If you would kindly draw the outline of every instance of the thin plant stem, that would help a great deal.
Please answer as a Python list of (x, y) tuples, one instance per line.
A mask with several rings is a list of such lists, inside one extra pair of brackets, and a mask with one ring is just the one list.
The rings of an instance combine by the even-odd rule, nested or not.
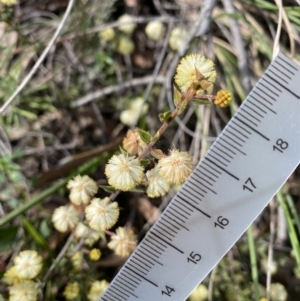
[(277, 193), (277, 197), (279, 202), (282, 207), (287, 221), (288, 227), (288, 232), (290, 239), (294, 252), (295, 259), (297, 263), (297, 269), (300, 270), (300, 244), (298, 239), (297, 234), (293, 220), (287, 205), (285, 201), (285, 198), (281, 190)]
[[(39, 203), (47, 197), (51, 195), (55, 192), (64, 187), (67, 183), (74, 175), (75, 173), (61, 181), (58, 182), (54, 184), (53, 185), (36, 196), (29, 201), (17, 208), (10, 212), (2, 218), (0, 220), (0, 226), (1, 226), (10, 221), (30, 208), (34, 206)], [(102, 162), (103, 158), (101, 157), (99, 158), (95, 158), (91, 160), (86, 164), (80, 167), (76, 172), (76, 174), (81, 173), (85, 173), (94, 166), (95, 166)]]
[(58, 38), (67, 20), (74, 5), (75, 1), (76, 0), (70, 0), (68, 4), (68, 6), (62, 19), (57, 29), (49, 43), (45, 49), (28, 74), (10, 97), (4, 104), (0, 109), (0, 114), (2, 114), (12, 102), (20, 93), (25, 87), (37, 71), (44, 60), (50, 51), (54, 44)]
[(290, 194), (287, 194), (286, 196), (286, 200), (292, 215), (294, 220), (294, 224), (296, 225), (298, 232), (299, 236), (300, 234), (300, 219), (296, 208), (293, 200)]
[(255, 301), (259, 301), (259, 290), (258, 275), (257, 262), (257, 258), (256, 254), (254, 238), (253, 233), (252, 224), (247, 230), (248, 241), (250, 258), (251, 266), (251, 270), (252, 278), (254, 286)]

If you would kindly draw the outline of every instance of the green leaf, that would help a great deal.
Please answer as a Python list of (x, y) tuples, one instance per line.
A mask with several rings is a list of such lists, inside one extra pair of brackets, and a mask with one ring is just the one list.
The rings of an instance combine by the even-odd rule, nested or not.
[(165, 122), (169, 121), (170, 116), (171, 118), (172, 112), (170, 110), (163, 113), (160, 113), (158, 116), (161, 122)]
[(42, 220), (42, 221), (39, 228), (40, 233), (44, 236), (43, 237), (47, 238), (48, 237), (51, 235), (51, 231), (48, 225), (46, 220)]
[(34, 240), (36, 243), (44, 247), (47, 247), (48, 245), (46, 241), (35, 228), (24, 216), (20, 215), (19, 217), (21, 220), (24, 226), (24, 227)]
[(141, 161), (140, 159), (140, 164), (143, 166), (145, 166), (149, 164), (150, 162), (150, 160), (148, 159), (142, 159)]
[(6, 250), (12, 249), (12, 246), (15, 242), (17, 234), (18, 228), (13, 226), (9, 227), (0, 227), (1, 238), (0, 239), (0, 253), (3, 252), (8, 251)]
[(112, 193), (116, 191), (117, 190), (113, 187), (109, 185), (99, 185), (99, 189), (100, 188), (109, 193)]
[(200, 99), (193, 99), (194, 103), (195, 103), (199, 105), (203, 105), (212, 104), (208, 99), (202, 98)]
[(178, 112), (178, 116), (179, 115), (183, 112), (184, 112), (188, 103), (186, 99), (182, 102), (181, 107)]
[(139, 128), (137, 128), (138, 130), (139, 135), (143, 142), (147, 143), (146, 144), (150, 143), (152, 137), (150, 133)]
[(161, 159), (161, 158), (165, 157), (165, 154), (159, 149), (152, 149), (150, 152), (153, 157), (157, 159)]
[(177, 89), (175, 85), (173, 87), (174, 101), (174, 105), (177, 107), (182, 101), (182, 97), (181, 92)]

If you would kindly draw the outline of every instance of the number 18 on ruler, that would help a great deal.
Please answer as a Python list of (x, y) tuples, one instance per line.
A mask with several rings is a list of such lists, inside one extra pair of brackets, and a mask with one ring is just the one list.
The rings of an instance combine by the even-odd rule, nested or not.
[(126, 301), (131, 300), (154, 301), (170, 300), (183, 301), (206, 276), (245, 231), (284, 183), (300, 162), (300, 67), (285, 55), (279, 53), (228, 124), (195, 169), (192, 174), (165, 210), (160, 218), (142, 241), (115, 278), (100, 300), (107, 301)]

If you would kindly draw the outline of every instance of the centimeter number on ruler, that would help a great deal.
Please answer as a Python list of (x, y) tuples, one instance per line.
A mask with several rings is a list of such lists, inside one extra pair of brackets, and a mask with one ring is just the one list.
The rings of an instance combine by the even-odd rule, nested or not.
[(174, 300), (179, 301), (185, 300), (191, 292), (205, 277), (239, 238), (284, 183), (300, 162), (300, 67), (280, 52), (228, 124), (158, 220), (122, 268), (100, 300), (105, 301), (131, 301), (135, 300), (152, 301)]

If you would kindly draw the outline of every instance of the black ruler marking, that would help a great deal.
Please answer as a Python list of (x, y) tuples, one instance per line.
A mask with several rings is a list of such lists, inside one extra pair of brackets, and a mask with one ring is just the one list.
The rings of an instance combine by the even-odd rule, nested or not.
[(160, 223), (170, 230), (171, 231), (176, 234), (179, 232), (177, 231), (176, 231), (172, 228), (167, 225), (161, 220), (160, 219)]
[[(197, 204), (195, 205), (199, 205), (200, 204), (193, 199), (190, 199), (195, 203)], [(195, 196), (196, 195), (189, 193), (191, 192), (185, 192), (190, 194), (193, 195), (195, 197), (197, 198), (195, 199), (198, 199), (197, 196)], [(184, 193), (182, 193), (184, 196), (189, 198), (191, 196), (188, 196)], [(189, 210), (191, 210), (190, 207)]]
[[(123, 288), (119, 283), (119, 285), (122, 289), (121, 291), (118, 287), (114, 286), (114, 289), (122, 294), (123, 294), (128, 297), (129, 299), (130, 295), (131, 295), (135, 297), (136, 298), (138, 298), (138, 296), (137, 296), (131, 292), (129, 291), (125, 288)], [(125, 293), (123, 293), (124, 291), (128, 293), (129, 294), (131, 294), (127, 296)]]
[[(278, 64), (278, 62), (274, 61), (272, 65), (270, 65), (280, 73), (278, 74), (281, 74), (290, 80), (293, 79), (290, 76), (283, 71), (276, 67), (275, 64), (275, 63)], [(279, 78), (281, 77), (270, 69), (269, 71), (273, 73), (274, 75), (279, 77)], [(288, 83), (289, 82), (285, 80), (281, 78), (287, 85)], [(286, 68), (285, 70), (287, 70)]]
[[(236, 155), (236, 153), (230, 149), (230, 148), (225, 145), (224, 145), (219, 141), (217, 142), (224, 148), (229, 151), (234, 155)], [(220, 171), (219, 173), (221, 174)], [(211, 166), (210, 168), (212, 168)]]
[(243, 113), (245, 113), (249, 115), (251, 117), (259, 122), (261, 122), (261, 120), (254, 116), (245, 109), (245, 106), (243, 106), (242, 111), (243, 109)]
[[(164, 212), (164, 215), (167, 216), (168, 219), (172, 221), (178, 225), (182, 228), (188, 231), (190, 231), (188, 228), (178, 222), (178, 221), (167, 215), (168, 213), (169, 212)], [(172, 214), (171, 212), (170, 214)]]
[[(175, 212), (170, 212), (170, 214), (174, 216), (183, 223), (185, 223), (187, 222), (182, 219), (180, 213), (179, 216), (174, 213)], [(173, 211), (175, 210), (173, 208), (169, 206), (168, 208), (168, 212), (172, 210)]]
[[(219, 150), (220, 152), (221, 150), (221, 153), (227, 156), (232, 159), (234, 159), (234, 157), (230, 155), (217, 145), (215, 144), (214, 143), (213, 147)], [(233, 128), (232, 126), (231, 128)], [(205, 169), (204, 167), (203, 169)]]
[[(123, 276), (124, 270), (121, 270), (120, 273), (120, 275), (127, 278), (138, 285), (140, 285), (140, 283), (138, 283), (142, 281), (140, 278), (139, 278), (133, 275), (131, 275), (127, 270), (126, 275)], [(136, 280), (132, 280), (132, 278), (133, 278)], [(129, 277), (133, 277), (131, 278)], [(140, 281), (138, 282), (136, 281)]]
[[(138, 252), (134, 254), (133, 257), (133, 258), (146, 266), (150, 269), (154, 268), (153, 267), (148, 265), (147, 262), (148, 263), (149, 260), (148, 259), (144, 259)], [(150, 263), (154, 266), (154, 265), (151, 261)], [(144, 262), (145, 260), (147, 263)]]
[(172, 227), (176, 228), (179, 232), (180, 228), (175, 225), (171, 223), (170, 218), (166, 219), (165, 218), (163, 214), (161, 217), (162, 220), (172, 225)]
[(184, 199), (179, 196), (178, 196), (179, 198), (188, 204), (196, 210), (198, 211), (209, 218), (211, 218), (211, 216), (195, 206), (188, 201)]
[(245, 116), (241, 113), (241, 109), (239, 112), (239, 115), (243, 116), (243, 120), (244, 119), (251, 123), (255, 126), (258, 126), (258, 124), (254, 123), (252, 120)]
[(205, 159), (207, 160), (222, 170), (235, 179), (239, 181), (240, 179), (225, 169), (214, 162), (208, 158), (206, 157)]
[[(175, 235), (172, 234), (168, 231), (162, 227), (161, 226), (160, 224), (155, 225), (166, 233), (175, 238)], [(173, 239), (168, 238), (171, 240)]]
[[(188, 192), (194, 196), (196, 200), (195, 199), (194, 202), (199, 205), (199, 203), (195, 200), (203, 201), (201, 200), (203, 199), (200, 199), (198, 195), (194, 194), (194, 192), (195, 188), (190, 189), (193, 191), (188, 190), (190, 191)], [(188, 186), (189, 188), (191, 187), (189, 186)], [(187, 186), (186, 184), (185, 186)], [(185, 190), (187, 190), (186, 188)]]
[(247, 126), (253, 131), (268, 141), (270, 141), (270, 139), (257, 130), (252, 127), (243, 121), (243, 120), (236, 116), (233, 117), (235, 118), (239, 121), (246, 126)]
[(158, 245), (157, 245), (152, 242), (148, 241), (148, 237), (147, 236), (143, 239), (145, 240), (150, 243), (151, 243), (157, 248), (163, 252), (166, 251), (160, 247), (161, 246), (163, 247), (166, 248), (168, 247), (162, 244), (161, 243), (159, 247)]
[(265, 75), (275, 82), (280, 86), (283, 88), (298, 99), (300, 99), (300, 96), (295, 93), (288, 88), (283, 85), (272, 76), (270, 76), (270, 75), (266, 73)]
[[(159, 252), (157, 249), (153, 249), (153, 246), (147, 244), (147, 242), (145, 242), (145, 237), (143, 241), (144, 242), (144, 246), (145, 245), (149, 248), (154, 252), (158, 253), (159, 255), (155, 255), (156, 254), (150, 253), (157, 258), (159, 258), (159, 256), (160, 254), (160, 256), (164, 253)], [(150, 252), (148, 249), (146, 250), (149, 252)], [(161, 251), (164, 252), (164, 250)]]
[(132, 257), (131, 260), (126, 264), (129, 266), (133, 268), (139, 272), (140, 273), (145, 275), (146, 277), (147, 275), (147, 273), (148, 271), (149, 272), (150, 271), (145, 268), (143, 268), (147, 271), (147, 272), (146, 272), (139, 269), (140, 268), (136, 266), (137, 264), (133, 261)]
[(117, 289), (119, 288), (113, 285), (115, 284), (112, 284), (111, 287), (111, 291), (117, 295), (118, 296), (122, 298), (123, 298), (123, 296), (123, 295), (126, 296), (128, 298), (131, 296), (127, 294), (122, 291), (121, 293), (124, 294), (122, 295), (120, 295), (116, 292), (114, 291), (118, 291), (120, 294), (120, 289)]
[[(192, 174), (191, 179), (192, 179), (198, 183), (200, 183), (198, 184), (210, 191), (215, 194), (217, 194), (217, 192), (216, 192), (210, 188), (206, 186), (206, 185), (199, 181), (198, 182), (198, 178), (194, 178), (194, 176), (193, 178), (194, 174)], [(201, 188), (197, 186), (199, 190)]]
[[(192, 187), (188, 184), (190, 183), (187, 183), (184, 185), (188, 187), (192, 190), (196, 189), (194, 188), (196, 187)], [(198, 197), (201, 202), (203, 200), (201, 199), (199, 198), (198, 195), (195, 195), (196, 199), (198, 199)], [(199, 195), (203, 197), (204, 197), (204, 195), (198, 192)]]
[[(280, 66), (283, 68), (281, 69), (287, 70), (290, 74), (295, 75), (295, 73), (294, 72), (289, 70), (286, 66), (282, 65), (281, 63), (277, 61), (273, 61), (273, 65), (275, 63)], [(289, 79), (292, 79), (290, 76)], [(281, 58), (279, 57), (278, 57), (279, 59)], [(286, 76), (288, 77), (287, 74)]]
[(223, 141), (229, 145), (233, 148), (241, 153), (246, 156), (246, 153), (245, 153), (230, 143), (226, 140), (221, 137), (223, 136), (220, 136), (219, 139)]
[(163, 266), (163, 264), (162, 263), (158, 261), (154, 258), (149, 255), (150, 254), (153, 256), (157, 258), (159, 258), (159, 256), (157, 256), (151, 252), (146, 248), (143, 246), (143, 249), (149, 253), (149, 254), (147, 254), (141, 250), (142, 246), (141, 244), (139, 251), (140, 252), (151, 259), (152, 260), (159, 264), (159, 265)]
[(112, 293), (114, 292), (111, 290), (104, 292), (109, 295), (113, 298), (115, 298), (112, 300), (116, 300), (120, 301), (122, 300), (118, 298), (111, 294)]
[[(253, 93), (252, 93), (247, 97), (249, 98), (250, 97), (254, 100), (258, 102), (258, 103), (266, 108), (270, 111), (274, 113), (274, 114), (278, 114), (276, 112), (263, 103), (261, 102), (253, 96)], [(262, 98), (261, 95), (260, 97)], [(255, 92), (254, 90), (253, 92)]]
[(135, 273), (137, 272), (131, 269), (131, 268), (126, 265), (125, 264), (125, 268), (129, 269), (131, 271), (135, 274), (139, 276), (141, 278), (145, 280), (156, 287), (158, 287), (158, 285), (152, 281), (142, 275), (141, 275), (137, 273)]
[[(264, 77), (264, 78), (261, 79), (260, 84), (261, 85), (265, 87), (269, 92), (273, 94), (278, 98), (279, 96), (279, 94), (275, 93), (272, 89), (265, 84), (263, 84), (266, 83), (268, 84), (280, 93), (283, 92), (271, 83)], [(268, 102), (272, 105), (274, 105), (270, 102)], [(267, 73), (265, 73), (265, 75), (266, 77)], [(262, 82), (262, 81), (265, 82), (263, 83)]]
[[(134, 290), (135, 289), (139, 286), (136, 286), (132, 284), (132, 283), (127, 280), (131, 280), (132, 279), (128, 277), (124, 279), (122, 276), (122, 274), (119, 274), (119, 276), (118, 281), (127, 286), (132, 286)], [(134, 282), (138, 285), (140, 284), (134, 281), (132, 282)], [(121, 282), (123, 281), (126, 283)]]
[[(274, 101), (276, 101), (275, 97), (274, 99), (273, 96), (269, 95), (266, 91), (262, 89), (261, 89), (258, 85), (254, 91), (253, 89), (253, 93), (260, 97), (267, 102), (272, 105), (274, 104), (268, 100), (270, 99)], [(266, 98), (264, 98), (261, 94), (256, 92), (256, 90), (258, 90), (266, 96), (268, 97)]]
[[(189, 213), (184, 210), (174, 202), (173, 201), (172, 206), (174, 206), (181, 211), (180, 213), (182, 217), (186, 218), (187, 220), (188, 218), (192, 213)], [(175, 210), (177, 209), (172, 208)], [(177, 212), (179, 213), (178, 210)], [(183, 214), (184, 213), (186, 214)]]
[(267, 114), (267, 112), (260, 107), (258, 106), (254, 103), (252, 101), (250, 98), (250, 94), (247, 99), (247, 100), (250, 104), (258, 109), (264, 113)]
[[(223, 162), (218, 158), (214, 157), (211, 153), (210, 155), (213, 159), (217, 161), (226, 167), (229, 166), (227, 164)], [(212, 150), (211, 151), (212, 153)]]
[[(188, 208), (184, 203), (183, 205), (180, 201), (176, 202), (181, 205), (181, 206), (187, 210), (188, 210), (192, 213), (190, 215), (195, 211), (193, 210), (190, 208)], [(189, 192), (185, 191), (184, 193), (181, 193), (186, 196), (186, 194), (184, 194)], [(177, 207), (184, 211), (184, 209), (183, 209), (179, 206)]]
[(290, 62), (289, 56), (288, 58), (287, 56), (283, 54), (285, 58), (284, 60), (281, 56), (276, 56), (286, 64), (296, 71), (298, 71), (298, 69), (292, 64), (287, 61), (287, 58)]
[[(202, 167), (204, 170), (197, 169), (200, 173), (201, 171), (202, 176), (203, 175), (212, 181), (216, 183), (216, 180), (215, 180), (204, 172), (205, 171), (203, 170), (208, 171)], [(208, 172), (208, 173), (216, 178), (220, 178), (218, 176), (210, 172)]]
[(172, 241), (172, 238), (169, 238), (166, 234), (166, 232), (161, 233), (160, 231), (161, 230), (156, 228), (161, 228), (159, 224), (157, 224), (155, 230), (155, 231), (163, 237), (165, 237), (165, 239), (167, 239), (171, 241)]
[[(179, 198), (179, 195), (177, 199), (176, 197), (177, 202), (182, 205), (182, 206), (188, 210), (191, 210), (191, 212), (194, 212), (194, 210), (188, 207), (185, 201), (183, 202), (182, 203), (183, 197), (180, 196)], [(189, 199), (189, 198), (190, 197), (185, 194), (183, 194), (183, 196)]]
[[(128, 290), (127, 291), (128, 286), (127, 288), (125, 284), (123, 284), (118, 278), (118, 286), (123, 290), (121, 292), (125, 291), (126, 292), (132, 295), (137, 298), (139, 297), (137, 296)], [(125, 286), (124, 288), (121, 284), (125, 285)]]
[(212, 152), (218, 156), (218, 158), (221, 158), (227, 162), (230, 163), (231, 161), (223, 156), (224, 155), (219, 154), (215, 149), (215, 148), (214, 146), (211, 150), (211, 152)]
[[(152, 267), (143, 262), (142, 263), (139, 259), (139, 256), (137, 256), (136, 252), (132, 258), (131, 257), (131, 261), (132, 261), (138, 265), (142, 268), (146, 270), (147, 272), (151, 271), (147, 269), (142, 265), (144, 265), (150, 269), (152, 269)], [(141, 262), (139, 263), (143, 264), (141, 265), (135, 261)]]
[(259, 113), (250, 106), (247, 105), (249, 104), (244, 103), (244, 107), (246, 107), (256, 114), (262, 118), (264, 118), (264, 116), (263, 115)]
[[(227, 128), (227, 132), (231, 133), (232, 135), (244, 143), (247, 142), (241, 138), (236, 134), (232, 132)], [(231, 126), (230, 129), (232, 128)]]
[(156, 235), (157, 234), (153, 232), (150, 234), (154, 235), (159, 239), (163, 241), (167, 244), (172, 247), (179, 252), (179, 253), (184, 254), (184, 252), (172, 244), (166, 241), (162, 238), (160, 236)]
[(243, 144), (242, 144), (238, 142), (234, 139), (228, 135), (227, 136), (227, 132), (226, 130), (223, 134), (223, 135), (239, 146), (242, 147), (243, 147)]

